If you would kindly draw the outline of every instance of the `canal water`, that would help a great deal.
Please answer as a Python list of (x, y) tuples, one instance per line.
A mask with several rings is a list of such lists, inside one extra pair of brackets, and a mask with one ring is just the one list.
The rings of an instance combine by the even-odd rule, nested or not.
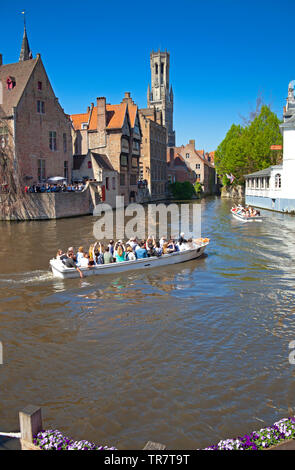
[(180, 265), (146, 272), (68, 280), (54, 280), (48, 269), (48, 260), (55, 255), (57, 248), (90, 244), (93, 236), (93, 217), (26, 223), (0, 223), (0, 338), (3, 348), (3, 363), (0, 367), (0, 431), (14, 431), (18, 429), (18, 411), (29, 404), (42, 406), (44, 427), (58, 429), (68, 436), (125, 449), (141, 449), (148, 440), (164, 443), (170, 449), (197, 449), (216, 443), (223, 438), (235, 437), (266, 426), (295, 412), (295, 365), (289, 364), (289, 342), (295, 339), (295, 315), (294, 294), (295, 272), (295, 220), (293, 216), (262, 211), (266, 222), (243, 224), (230, 216), (231, 201), (214, 198), (201, 201), (202, 213), (202, 235), (211, 238), (206, 257)]

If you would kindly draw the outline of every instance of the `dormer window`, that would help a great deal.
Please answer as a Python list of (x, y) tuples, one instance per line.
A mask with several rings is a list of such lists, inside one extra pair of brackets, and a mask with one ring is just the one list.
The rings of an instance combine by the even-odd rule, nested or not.
[(81, 128), (82, 129), (87, 129), (88, 128), (88, 124), (86, 123), (82, 123)]
[(14, 77), (9, 76), (6, 81), (7, 87), (8, 90), (12, 90), (16, 85), (16, 81)]

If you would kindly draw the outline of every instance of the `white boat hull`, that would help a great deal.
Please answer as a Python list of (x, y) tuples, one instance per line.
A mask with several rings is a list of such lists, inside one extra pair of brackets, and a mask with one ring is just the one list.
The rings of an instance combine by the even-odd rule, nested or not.
[[(138, 270), (161, 267), (180, 263), (192, 260), (198, 258), (203, 254), (208, 243), (206, 243), (196, 248), (192, 249), (165, 255), (158, 257), (153, 257), (131, 261), (126, 261), (99, 265), (88, 268), (80, 268), (84, 276), (115, 274), (121, 273), (132, 270)], [(50, 262), (50, 266), (54, 277), (63, 279), (68, 278), (75, 278), (80, 276), (79, 272), (74, 268), (68, 268), (59, 260), (53, 258)]]
[(260, 216), (247, 217), (243, 215), (239, 214), (236, 213), (231, 210), (231, 212), (234, 218), (243, 222), (262, 222), (263, 218), (264, 217)]

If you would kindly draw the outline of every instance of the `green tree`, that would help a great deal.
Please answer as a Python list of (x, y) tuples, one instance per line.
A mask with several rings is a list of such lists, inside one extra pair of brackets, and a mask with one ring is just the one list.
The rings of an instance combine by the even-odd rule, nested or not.
[(282, 155), (270, 149), (270, 145), (282, 145), (282, 137), (279, 127), (280, 121), (267, 105), (262, 105), (259, 114), (255, 116), (251, 122), (244, 127), (233, 124), (227, 133), (225, 139), (221, 142), (216, 151), (215, 158), (215, 163), (217, 170), (220, 175), (233, 174), (235, 177), (234, 183), (239, 184), (244, 181), (243, 175), (266, 168), (277, 163), (281, 159)]
[(195, 195), (195, 191), (194, 187), (190, 182), (186, 181), (187, 182), (176, 182), (169, 185), (169, 189), (170, 189), (174, 198), (174, 199), (181, 200), (190, 200)]

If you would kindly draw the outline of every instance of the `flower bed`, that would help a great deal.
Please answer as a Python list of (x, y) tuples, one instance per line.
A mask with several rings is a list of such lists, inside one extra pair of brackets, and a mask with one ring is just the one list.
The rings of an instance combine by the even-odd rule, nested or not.
[(35, 445), (39, 447), (43, 450), (118, 450), (114, 447), (100, 446), (89, 442), (85, 440), (79, 441), (75, 441), (67, 437), (57, 430), (48, 430), (39, 432), (35, 437), (33, 441)]
[(213, 445), (206, 448), (203, 450), (263, 450), (279, 444), (287, 440), (295, 439), (295, 417), (283, 419), (273, 424), (273, 426), (262, 429), (259, 431), (255, 431), (248, 435), (234, 439), (221, 440), (217, 445)]

